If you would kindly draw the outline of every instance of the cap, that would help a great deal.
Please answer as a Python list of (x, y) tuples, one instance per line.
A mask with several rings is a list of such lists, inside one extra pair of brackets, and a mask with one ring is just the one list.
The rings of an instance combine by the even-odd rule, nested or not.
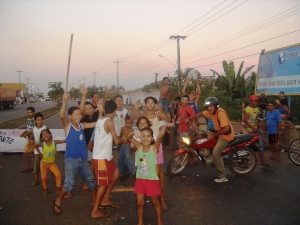
[(257, 101), (260, 99), (256, 96), (258, 95), (252, 95), (249, 97), (249, 101)]

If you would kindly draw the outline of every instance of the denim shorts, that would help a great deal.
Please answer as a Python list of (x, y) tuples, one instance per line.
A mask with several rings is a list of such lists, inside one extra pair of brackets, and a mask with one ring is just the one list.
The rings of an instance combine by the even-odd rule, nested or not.
[(65, 179), (63, 187), (69, 194), (73, 190), (77, 177), (80, 174), (84, 182), (88, 185), (89, 189), (89, 190), (93, 190), (97, 188), (97, 185), (95, 181), (95, 177), (93, 172), (87, 160), (87, 158), (65, 158)]

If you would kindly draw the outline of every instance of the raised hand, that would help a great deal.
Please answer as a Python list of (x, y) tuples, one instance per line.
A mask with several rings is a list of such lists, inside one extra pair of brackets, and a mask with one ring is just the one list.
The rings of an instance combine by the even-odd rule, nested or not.
[(69, 98), (68, 92), (66, 91), (65, 91), (62, 97), (63, 102), (67, 102)]
[(138, 109), (139, 108), (141, 104), (141, 100), (139, 100), (141, 99), (137, 100), (135, 104), (135, 108)]
[(86, 96), (88, 92), (88, 89), (85, 88), (84, 84), (80, 84), (79, 87), (79, 92), (80, 92), (82, 96)]

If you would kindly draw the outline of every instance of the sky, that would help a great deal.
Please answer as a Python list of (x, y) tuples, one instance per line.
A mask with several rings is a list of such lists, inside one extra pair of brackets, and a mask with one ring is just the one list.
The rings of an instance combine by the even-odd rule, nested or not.
[(65, 87), (68, 63), (71, 35), (73, 36), (69, 75), (68, 89), (81, 83), (87, 86), (106, 86), (117, 85), (117, 61), (121, 61), (119, 65), (119, 84), (127, 90), (134, 90), (154, 81), (155, 73), (159, 73), (158, 80), (162, 80), (164, 76), (174, 77), (174, 73), (177, 67), (177, 41), (168, 38), (173, 35), (187, 36), (184, 40), (180, 38), (180, 54), (181, 68), (195, 68), (204, 76), (212, 76), (212, 69), (223, 75), (222, 60), (234, 61), (236, 69), (244, 60), (244, 68), (255, 65), (253, 71), (257, 72), (259, 58), (259, 54), (263, 49), (267, 51), (295, 44), (300, 43), (300, 0), (294, 0), (163, 0), (33, 0), (0, 0), (0, 83), (19, 83), (19, 74), (21, 82), (32, 86), (45, 93), (49, 91), (47, 82), (64, 82), (63, 87)]

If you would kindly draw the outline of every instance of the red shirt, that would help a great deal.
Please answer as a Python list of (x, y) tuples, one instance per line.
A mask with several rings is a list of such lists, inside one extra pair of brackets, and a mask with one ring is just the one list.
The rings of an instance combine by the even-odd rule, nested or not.
[(195, 113), (194, 109), (190, 106), (188, 105), (184, 107), (182, 106), (180, 106), (180, 107), (177, 114), (180, 120), (179, 121), (179, 129), (181, 133), (188, 131), (186, 130), (193, 128), (191, 127), (185, 123), (185, 119), (190, 117), (194, 115)]

